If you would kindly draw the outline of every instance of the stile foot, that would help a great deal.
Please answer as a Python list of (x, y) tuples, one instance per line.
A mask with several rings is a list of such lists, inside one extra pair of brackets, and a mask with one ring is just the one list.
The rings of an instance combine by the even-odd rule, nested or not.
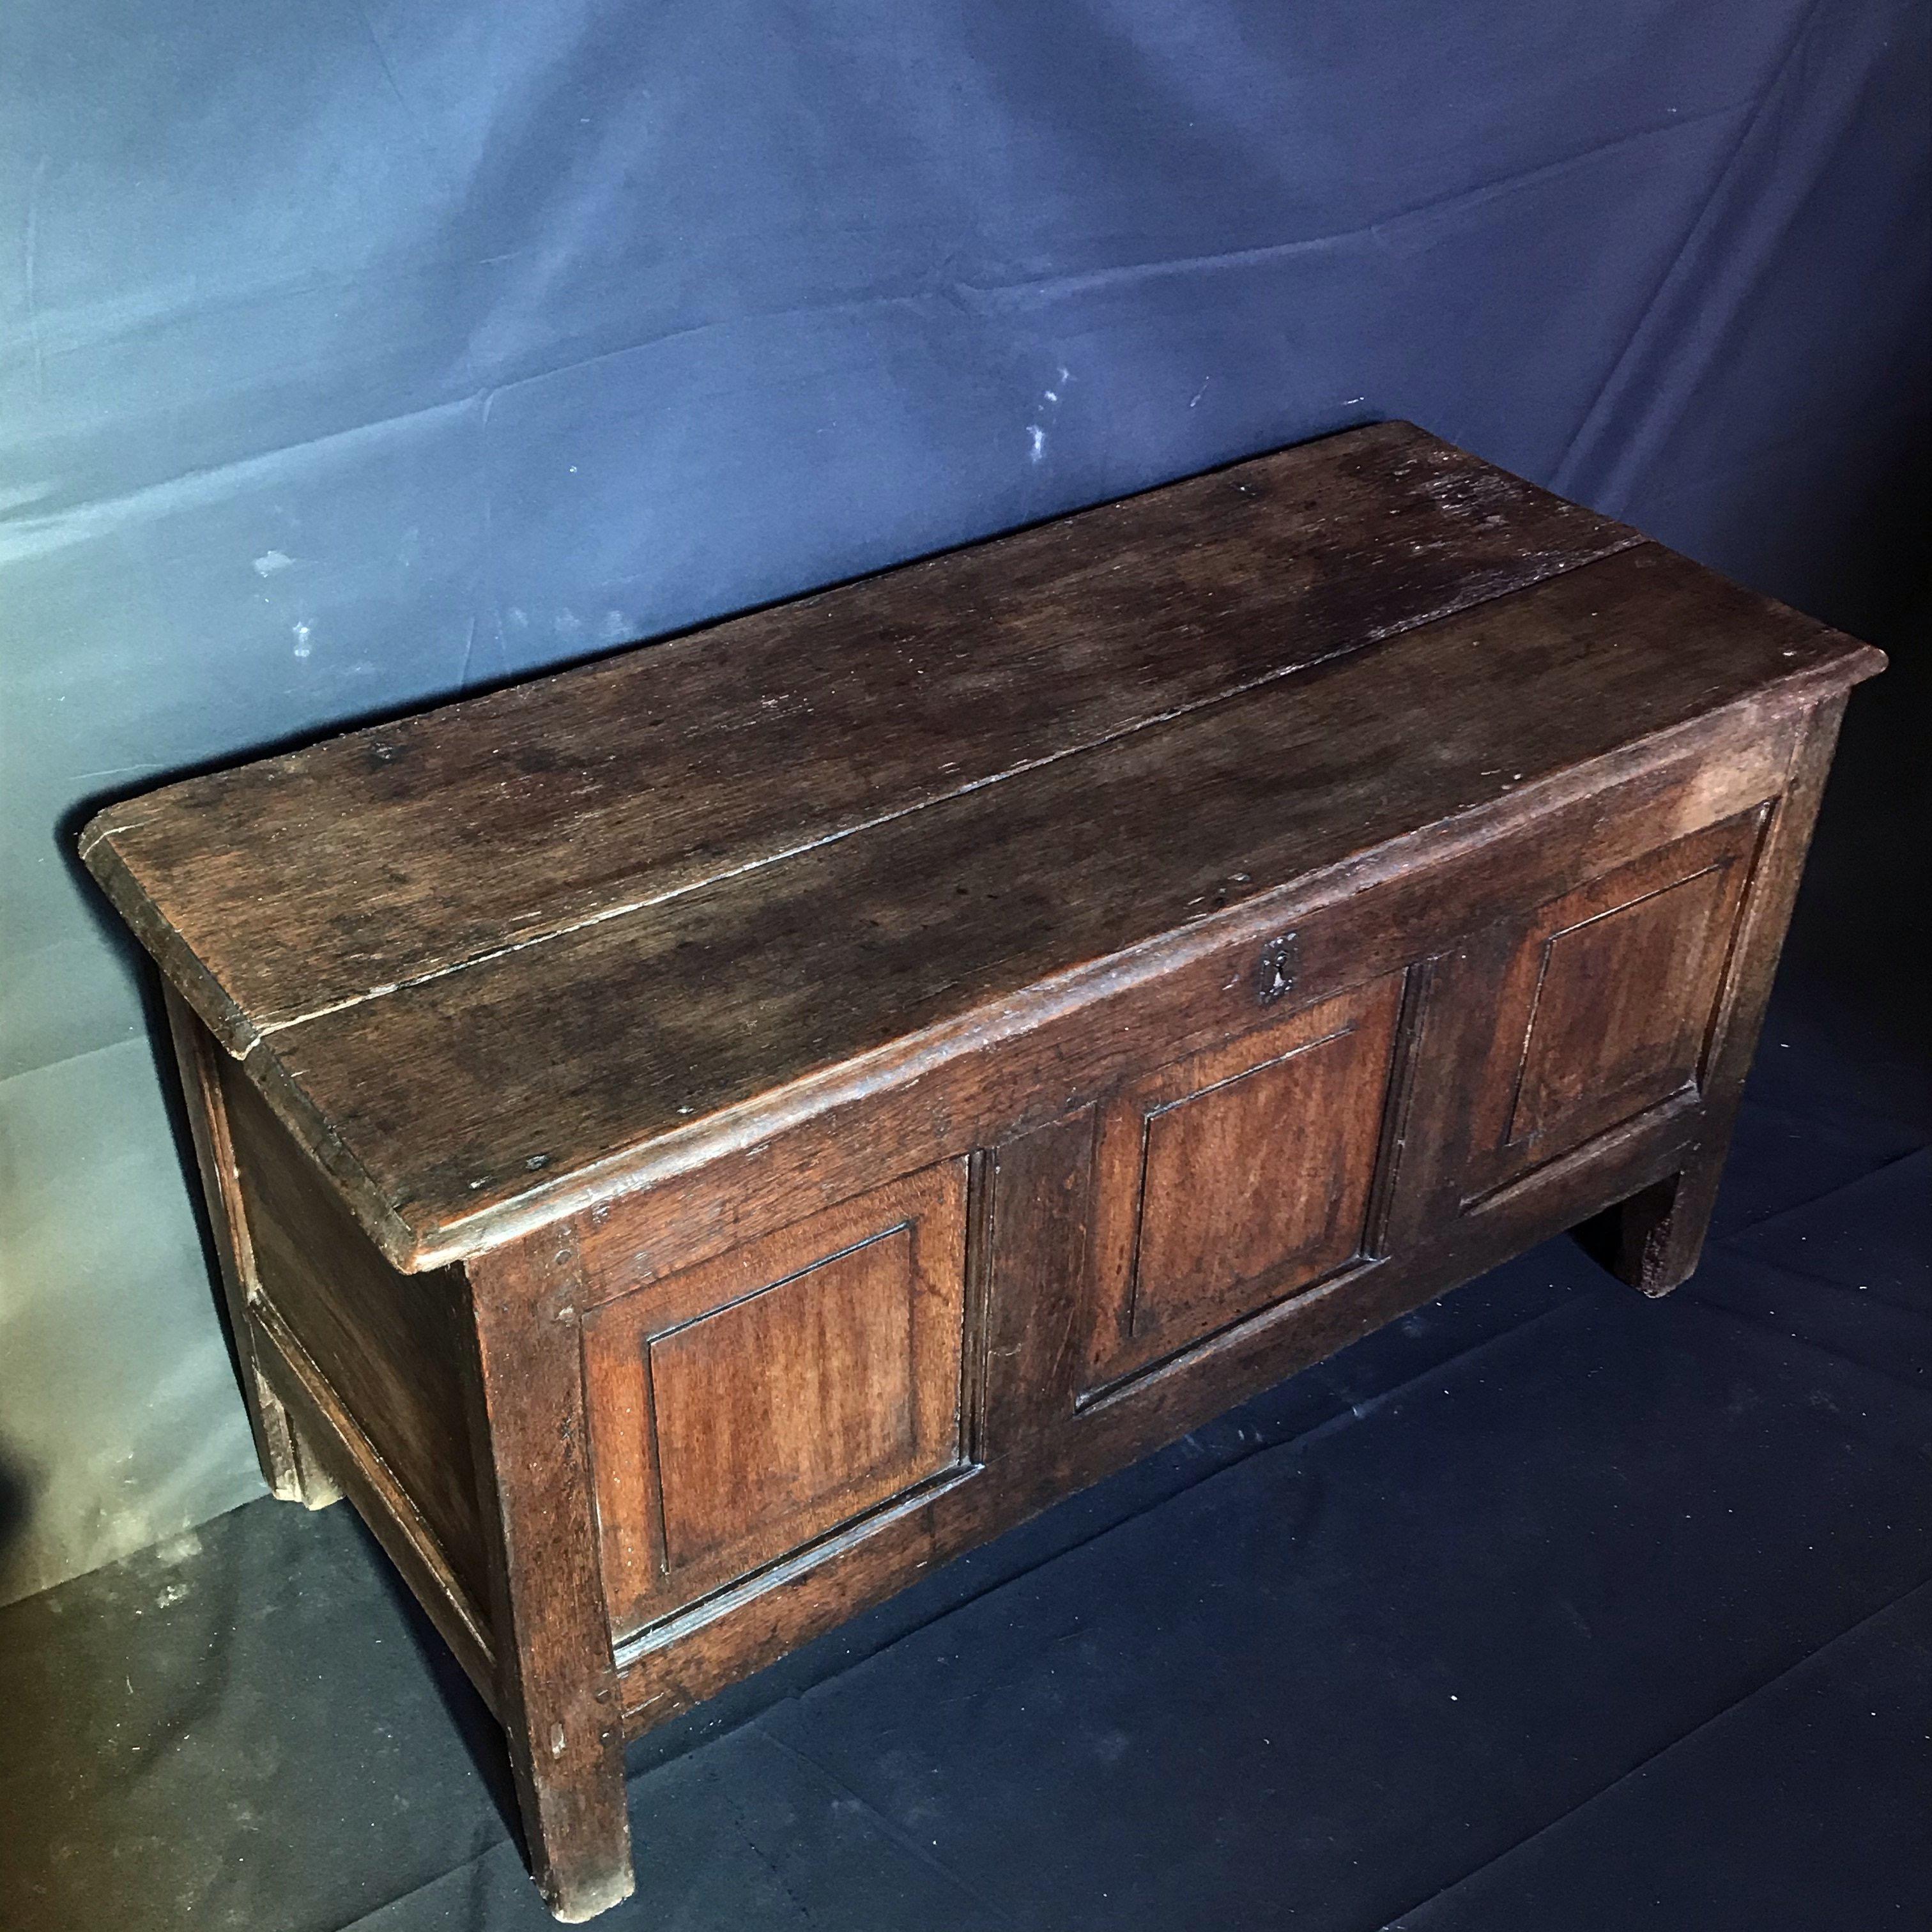
[(1586, 1249), (1616, 1276), (1649, 1297), (1659, 1298), (1676, 1288), (1694, 1273), (1700, 1261), (1716, 1198), (1720, 1165), (1711, 1162), (1670, 1176), (1616, 1204), (1580, 1226), (1576, 1232)]

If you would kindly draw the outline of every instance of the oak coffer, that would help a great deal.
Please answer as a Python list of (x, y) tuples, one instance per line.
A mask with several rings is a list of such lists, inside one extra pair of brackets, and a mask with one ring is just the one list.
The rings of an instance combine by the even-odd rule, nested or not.
[(1405, 424), (1382, 424), (1259, 458), (535, 681), (163, 790), (102, 812), (82, 835), (85, 860), (162, 970), (259, 1452), (278, 1496), (354, 1502), (505, 1726), (536, 1876), (559, 1918), (584, 1918), (631, 1891), (623, 1742), (1046, 1504), (1550, 1233), (1582, 1222), (1625, 1280), (1660, 1294), (1694, 1266), (1846, 692), (1880, 656)]

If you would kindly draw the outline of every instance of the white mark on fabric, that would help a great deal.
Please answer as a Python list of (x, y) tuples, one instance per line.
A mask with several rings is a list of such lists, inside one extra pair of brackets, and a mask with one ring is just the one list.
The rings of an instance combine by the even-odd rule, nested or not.
[(253, 568), (260, 576), (265, 578), (293, 566), (294, 560), (279, 550), (272, 549), (254, 560)]

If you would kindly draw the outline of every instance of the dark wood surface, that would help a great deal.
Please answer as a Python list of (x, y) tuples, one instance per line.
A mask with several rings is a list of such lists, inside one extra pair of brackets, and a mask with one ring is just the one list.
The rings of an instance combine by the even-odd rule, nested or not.
[(234, 1352), (260, 1463), (271, 1493), (282, 1500), (303, 1500), (307, 1485), (292, 1423), (284, 1405), (262, 1380), (254, 1330), (248, 1318), (249, 1302), (259, 1294), (253, 1244), (248, 1236), (237, 1161), (221, 1088), (221, 1052), (172, 986), (164, 994), (172, 1045), (203, 1187), (203, 1195)]
[[(1487, 809), (1504, 812), (1551, 779), (1808, 668), (1838, 668), (1856, 649), (1793, 617), (1768, 624), (1756, 601), (1656, 549), (1641, 549), (1197, 712), (689, 892), (640, 914), (583, 928), (276, 1033), (249, 1064), (325, 1155), (346, 1150), (367, 1180), (363, 1202), (405, 1266), (467, 1251), (572, 1196), (576, 1177), (604, 1163), (610, 1184), (705, 1160), (734, 1139), (757, 1138), (808, 1080), (829, 1098), (873, 1078), (867, 1059), (950, 1026), (964, 1048), (986, 1008), (1400, 839), (1441, 838)], [(423, 1083), (396, 1083), (396, 1066), (424, 1069)]]
[(497, 1713), (505, 1727), (532, 1873), (554, 1916), (567, 1923), (587, 1919), (635, 1889), (622, 1771), (623, 1717), (596, 1542), (592, 1447), (581, 1370), (580, 1310), (584, 1286), (577, 1230), (567, 1222), (498, 1250), (470, 1270), (473, 1319), (459, 1364), (470, 1400), (469, 1447), (488, 1552)]
[(1634, 533), (1481, 464), (1409, 425), (1390, 423), (1304, 446), (726, 622), (680, 640), (154, 793), (104, 812), (82, 836), (89, 864), (220, 1040), (240, 1053), (260, 1031), (490, 953), (659, 900), (1127, 731), (1526, 584), (1636, 541)]
[(1541, 907), (1509, 938), (1510, 956), (1484, 990), (1490, 1046), (1470, 1088), (1462, 1184), (1472, 1198), (1583, 1142), (1622, 1118), (1695, 1083), (1702, 1066), (1741, 901), (1764, 824), (1762, 808), (1697, 832), (1589, 881)]
[(370, 1448), (412, 1499), (470, 1604), (480, 1605), (486, 1595), (486, 1568), (475, 1486), (466, 1465), (450, 1448), (467, 1439), (465, 1400), (458, 1370), (468, 1316), (467, 1297), (452, 1268), (404, 1282), (367, 1238), (228, 1055), (218, 1052), (223, 1101), (237, 1154), (238, 1184), (251, 1241), (259, 1298), (269, 1306), (367, 1436)]
[[(593, 1310), (585, 1324), (586, 1400), (596, 1448), (604, 1566), (614, 1624), (622, 1635), (742, 1576), (960, 1462), (959, 1396), (965, 1295), (966, 1164), (958, 1160), (902, 1178)], [(776, 1361), (793, 1364), (792, 1374), (773, 1377)]]
[(1103, 1110), (1095, 1166), (1094, 1310), (1088, 1348), (1088, 1384), (1112, 1382), (1335, 1272), (1363, 1252), (1403, 983), (1395, 974), (1122, 1084)]
[(263, 1466), (280, 1493), (355, 1502), (502, 1720), (538, 1879), (560, 1916), (588, 1916), (631, 1886), (620, 1744), (1023, 1516), (1532, 1242), (1578, 1223), (1627, 1280), (1662, 1293), (1695, 1264), (1846, 694), (1878, 655), (1396, 424), (1253, 463), (523, 688), (136, 801), (89, 828), (86, 855), (162, 964)]
[(1828, 695), (1806, 714), (1783, 792), (1768, 807), (1747, 897), (1740, 912), (1714, 1017), (1703, 1044), (1697, 1082), (1706, 1123), (1699, 1156), (1620, 1204), (1585, 1235), (1625, 1280), (1650, 1295), (1664, 1294), (1682, 1283), (1696, 1268), (1717, 1196), (1725, 1155), (1771, 994), (1778, 962), (1828, 777), (1848, 692)]
[[(1012, 1136), (981, 1156), (981, 1222), (973, 1257), (984, 1277), (984, 1340), (968, 1362), (967, 1406), (976, 1460), (993, 1462), (1013, 1454), (1071, 1415), (1085, 1372), (1083, 1324), (1088, 1306), (1077, 1286), (1086, 1283), (1092, 1227), (1096, 1104), (1046, 1125)], [(1076, 1284), (1076, 1292), (1053, 1293), (1042, 1284)]]
[[(867, 1058), (946, 1028), (1045, 982), (1406, 838), (1442, 837), (1486, 812), (1505, 818), (1564, 775), (1770, 688), (1855, 676), (1875, 653), (1646, 545), (1065, 756), (623, 913), (521, 944), (259, 1036), (244, 1065), (394, 1262), (412, 1270), (475, 1251), (586, 1198), (582, 1188), (644, 1180), (753, 1137), (811, 1082), (826, 1094), (870, 1078)], [(458, 895), (503, 870), (479, 850), (438, 849)], [(230, 874), (225, 889), (244, 926), (256, 915), (254, 879), (280, 885), (260, 853), (255, 874)], [(88, 860), (109, 875), (132, 863), (112, 832), (89, 844)], [(196, 781), (199, 816), (224, 826), (242, 808), (207, 802), (214, 781)], [(790, 735), (836, 772), (842, 760), (801, 719)], [(194, 815), (181, 796), (148, 824)], [(202, 944), (214, 963), (232, 956), (226, 939)], [(900, 728), (882, 704), (880, 734)]]

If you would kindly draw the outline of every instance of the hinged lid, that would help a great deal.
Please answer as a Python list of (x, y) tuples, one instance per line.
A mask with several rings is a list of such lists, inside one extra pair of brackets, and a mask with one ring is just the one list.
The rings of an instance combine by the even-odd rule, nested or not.
[(1406, 425), (1386, 423), (1266, 456), (513, 688), (156, 791), (100, 813), (82, 836), (84, 859), (172, 981), (333, 1178), (370, 1234), (401, 1268), (437, 1264), (581, 1201), (585, 1184), (633, 1185), (863, 1083), (868, 1059), (917, 1036), (940, 1052), (989, 1007), (1410, 833), (1491, 808), (1618, 748), (1792, 678), (1850, 681), (1882, 663), (1874, 653)]

